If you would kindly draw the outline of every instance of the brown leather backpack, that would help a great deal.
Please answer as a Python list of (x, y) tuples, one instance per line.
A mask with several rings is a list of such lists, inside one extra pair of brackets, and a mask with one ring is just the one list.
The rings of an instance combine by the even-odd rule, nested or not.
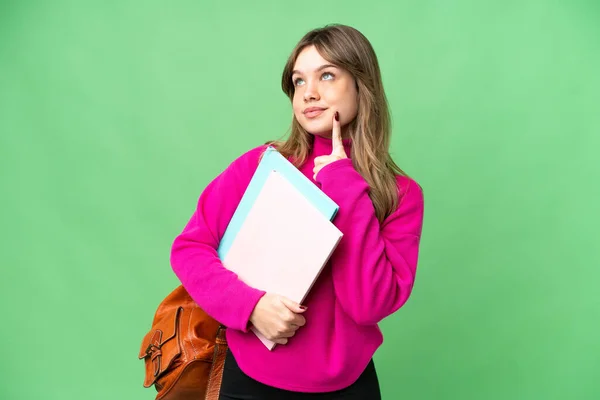
[(151, 330), (146, 334), (142, 342), (139, 357), (145, 361), (145, 374), (144, 387), (155, 386), (157, 393), (156, 400), (218, 400), (227, 346), (225, 335), (225, 328), (203, 311), (192, 299), (183, 286), (179, 286), (163, 300), (156, 311)]

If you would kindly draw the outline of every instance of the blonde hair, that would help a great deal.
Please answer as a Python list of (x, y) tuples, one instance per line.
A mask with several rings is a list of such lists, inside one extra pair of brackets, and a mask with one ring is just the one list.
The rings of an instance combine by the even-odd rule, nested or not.
[[(355, 168), (370, 186), (369, 196), (374, 206), (377, 218), (381, 224), (398, 207), (399, 197), (396, 174), (407, 176), (394, 162), (389, 154), (390, 136), (390, 118), (387, 101), (384, 91), (377, 57), (368, 39), (355, 28), (339, 24), (332, 24), (308, 32), (295, 47), (288, 59), (282, 74), (282, 89), (292, 102), (295, 88), (292, 81), (292, 73), (297, 56), (305, 47), (314, 45), (321, 56), (333, 64), (346, 70), (354, 77), (358, 93), (358, 115), (348, 126), (349, 136), (352, 142), (351, 158)], [(270, 142), (281, 154), (289, 158), (298, 168), (305, 162), (311, 149), (311, 135), (301, 127), (294, 115), (288, 140)]]

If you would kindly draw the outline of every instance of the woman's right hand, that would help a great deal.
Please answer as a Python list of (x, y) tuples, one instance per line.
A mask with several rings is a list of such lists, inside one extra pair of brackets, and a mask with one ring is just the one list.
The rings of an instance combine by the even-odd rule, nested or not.
[(289, 338), (295, 335), (296, 331), (307, 322), (301, 314), (305, 312), (306, 308), (287, 298), (276, 294), (266, 293), (258, 302), (253, 311), (250, 317), (250, 321), (255, 328), (266, 338), (278, 344), (286, 344)]

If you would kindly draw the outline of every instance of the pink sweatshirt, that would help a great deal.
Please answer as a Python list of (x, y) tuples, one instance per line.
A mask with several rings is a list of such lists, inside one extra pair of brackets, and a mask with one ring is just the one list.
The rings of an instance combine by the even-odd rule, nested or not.
[[(260, 154), (267, 146), (260, 146), (242, 155), (208, 185), (199, 198), (196, 210), (180, 235), (174, 240), (171, 257), (172, 268), (193, 299), (209, 314), (226, 326), (229, 346), (243, 372), (259, 382), (286, 390), (305, 392), (325, 392), (343, 389), (356, 381), (384, 339), (377, 323), (400, 308), (408, 300), (415, 278), (423, 216), (423, 195), (419, 186), (410, 178), (398, 176), (397, 181), (401, 195), (400, 207), (381, 224), (377, 220), (366, 182), (354, 168), (351, 159), (339, 160), (326, 166), (319, 172), (316, 184), (341, 207), (333, 222), (345, 235), (304, 303), (308, 308), (304, 315), (307, 322), (286, 345), (278, 345), (270, 352), (249, 329), (249, 316), (264, 292), (246, 285), (233, 273), (223, 267), (216, 250), (232, 216), (257, 167)], [(300, 170), (313, 181), (314, 157), (331, 154), (332, 140), (315, 136), (313, 151)], [(349, 158), (351, 142), (348, 138), (343, 144)]]

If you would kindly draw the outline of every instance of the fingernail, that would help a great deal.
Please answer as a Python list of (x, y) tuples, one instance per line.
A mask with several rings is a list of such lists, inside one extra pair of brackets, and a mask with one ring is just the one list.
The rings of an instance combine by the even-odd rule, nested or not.
[(336, 121), (339, 121), (339, 113), (337, 110), (334, 115)]
[(306, 310), (308, 308), (306, 306), (300, 305), (300, 307), (302, 310)]

